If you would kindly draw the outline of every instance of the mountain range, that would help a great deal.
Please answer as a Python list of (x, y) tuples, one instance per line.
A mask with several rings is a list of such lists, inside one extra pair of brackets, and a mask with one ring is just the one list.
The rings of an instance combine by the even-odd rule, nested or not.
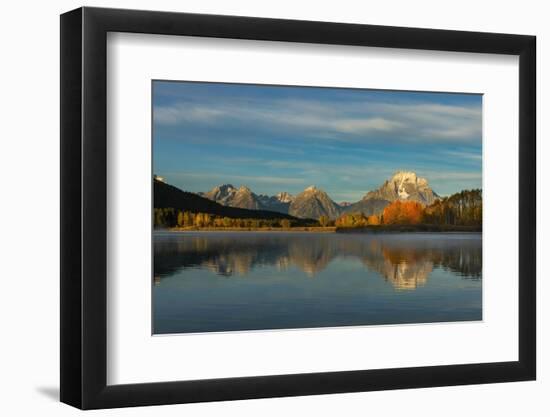
[(367, 192), (362, 199), (354, 203), (348, 202), (339, 204), (333, 201), (326, 192), (313, 186), (307, 188), (296, 196), (283, 192), (270, 196), (255, 193), (245, 186), (235, 187), (229, 183), (218, 186), (207, 192), (196, 193), (200, 196), (224, 206), (252, 210), (270, 211), (289, 215), (299, 218), (317, 219), (322, 216), (334, 219), (345, 213), (356, 213), (360, 212), (367, 216), (381, 213), (387, 205), (395, 201), (414, 201), (424, 205), (430, 205), (440, 197), (429, 187), (427, 179), (419, 177), (415, 172), (405, 171), (398, 171), (377, 189)]
[(210, 191), (197, 194), (201, 196), (209, 199), (225, 206), (244, 208), (252, 210), (265, 210), (288, 214), (290, 204), (293, 200), (293, 196), (285, 192), (281, 192), (274, 196), (260, 195), (255, 194), (246, 186), (235, 187), (231, 184), (225, 184), (215, 187)]
[(291, 220), (297, 224), (306, 223), (308, 222), (301, 218), (297, 218), (285, 213), (276, 212), (270, 211), (227, 206), (194, 193), (183, 191), (176, 187), (166, 183), (162, 180), (155, 177), (153, 183), (154, 208), (171, 208), (184, 211), (208, 213), (213, 215), (234, 218), (259, 219), (287, 219)]

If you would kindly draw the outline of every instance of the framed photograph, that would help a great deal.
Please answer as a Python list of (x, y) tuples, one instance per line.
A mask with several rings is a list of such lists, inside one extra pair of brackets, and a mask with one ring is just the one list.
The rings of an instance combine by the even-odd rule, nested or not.
[(93, 8), (81, 8), (61, 15), (61, 402), (87, 409), (533, 380), (536, 375), (536, 254), (535, 37), (531, 36), (226, 16)]

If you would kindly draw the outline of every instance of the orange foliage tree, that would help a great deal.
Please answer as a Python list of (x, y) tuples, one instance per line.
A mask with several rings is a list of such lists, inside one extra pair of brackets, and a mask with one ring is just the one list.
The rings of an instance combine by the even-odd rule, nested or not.
[(380, 225), (380, 221), (379, 216), (376, 215), (372, 215), (367, 218), (368, 225)]
[(399, 201), (395, 201), (385, 208), (383, 214), (383, 224), (418, 224), (422, 221), (423, 215), (423, 207), (420, 203), (412, 201), (407, 201), (403, 202)]

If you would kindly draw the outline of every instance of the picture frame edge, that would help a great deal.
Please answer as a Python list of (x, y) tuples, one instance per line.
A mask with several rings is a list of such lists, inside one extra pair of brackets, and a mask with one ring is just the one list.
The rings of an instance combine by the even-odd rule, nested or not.
[[(85, 7), (61, 14), (60, 49), (60, 133), (61, 185), (60, 312), (60, 401), (81, 409), (105, 408), (336, 393), (532, 380), (536, 378), (536, 206), (536, 37), (529, 35), (513, 35), (323, 22), (128, 10)], [(107, 321), (106, 308), (107, 184), (106, 161), (106, 36), (109, 31), (136, 32), (145, 19), (145, 33), (183, 35), (183, 27), (194, 19), (200, 19), (201, 27), (187, 26), (192, 36), (199, 36), (213, 26), (220, 25), (226, 36), (245, 36), (247, 28), (255, 28), (263, 39), (298, 42), (315, 40), (309, 32), (300, 36), (300, 28), (323, 28), (318, 43), (388, 47), (397, 47), (400, 33), (414, 34), (400, 48), (510, 54), (520, 56), (519, 140), (520, 144), (520, 188), (519, 343), (519, 361), (475, 364), (348, 371), (135, 384), (108, 386), (106, 382), (107, 351), (106, 332)], [(338, 43), (343, 39), (364, 30), (365, 35), (348, 43)], [(383, 37), (393, 31), (395, 35), (388, 40)], [(210, 36), (222, 37), (219, 29)], [(451, 49), (437, 49), (447, 43)], [(480, 36), (481, 42), (468, 44)], [(243, 25), (235, 30), (233, 22)], [(436, 43), (428, 38), (438, 35)], [(148, 13), (152, 13), (155, 19), (147, 19)], [(332, 42), (321, 41), (331, 36)], [(174, 26), (178, 20), (185, 23)]]

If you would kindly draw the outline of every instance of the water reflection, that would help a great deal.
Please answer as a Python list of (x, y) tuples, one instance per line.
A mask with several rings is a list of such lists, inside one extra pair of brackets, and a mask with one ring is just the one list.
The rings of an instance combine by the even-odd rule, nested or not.
[(480, 320), (482, 316), (481, 253), (481, 234), (401, 234), (385, 235), (322, 233), (246, 232), (196, 232), (175, 234), (166, 233), (154, 234), (153, 332), (157, 334), (197, 332), (321, 327)]
[(313, 279), (330, 264), (337, 259), (357, 259), (369, 270), (378, 273), (398, 291), (414, 290), (425, 285), (434, 269), (441, 268), (461, 277), (476, 280), (481, 279), (482, 255), (480, 235), (458, 234), (440, 235), (404, 235), (400, 234), (378, 235), (292, 233), (232, 233), (207, 233), (161, 234), (155, 236), (154, 253), (154, 282), (158, 285), (164, 277), (170, 276), (183, 269), (197, 268), (209, 270), (222, 277), (246, 277), (256, 268), (271, 266), (283, 272), (295, 267)]

